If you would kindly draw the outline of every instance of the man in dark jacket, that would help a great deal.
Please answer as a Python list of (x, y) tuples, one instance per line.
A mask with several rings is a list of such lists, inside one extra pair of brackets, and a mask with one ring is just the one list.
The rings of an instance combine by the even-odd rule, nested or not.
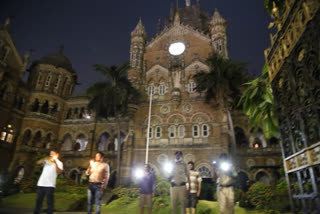
[(145, 206), (148, 207), (148, 214), (151, 214), (152, 210), (152, 199), (155, 195), (156, 189), (156, 179), (154, 174), (151, 169), (149, 165), (146, 164), (144, 168), (144, 176), (141, 178), (140, 183), (140, 213), (143, 214), (144, 212), (144, 208)]

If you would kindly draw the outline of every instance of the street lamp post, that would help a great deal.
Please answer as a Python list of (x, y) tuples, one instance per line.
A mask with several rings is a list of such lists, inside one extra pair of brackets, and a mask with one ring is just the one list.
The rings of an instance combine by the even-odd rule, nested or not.
[(148, 159), (149, 147), (150, 133), (149, 135), (150, 129), (151, 113), (152, 100), (153, 92), (153, 88), (151, 88), (150, 93), (149, 111), (148, 120), (147, 135), (146, 150), (145, 164), (148, 164)]

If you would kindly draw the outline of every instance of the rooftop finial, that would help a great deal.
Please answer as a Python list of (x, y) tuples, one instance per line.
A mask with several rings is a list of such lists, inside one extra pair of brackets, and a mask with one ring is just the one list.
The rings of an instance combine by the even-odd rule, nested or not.
[(59, 53), (62, 54), (63, 54), (64, 49), (64, 45), (62, 45), (64, 44), (60, 45), (59, 49)]
[(186, 0), (186, 7), (189, 7), (191, 4), (190, 0)]
[(180, 18), (179, 13), (177, 10), (175, 15), (174, 22), (175, 26), (176, 24), (180, 24)]
[(8, 18), (5, 20), (4, 27), (6, 29), (8, 29), (9, 26), (11, 21), (10, 18)]

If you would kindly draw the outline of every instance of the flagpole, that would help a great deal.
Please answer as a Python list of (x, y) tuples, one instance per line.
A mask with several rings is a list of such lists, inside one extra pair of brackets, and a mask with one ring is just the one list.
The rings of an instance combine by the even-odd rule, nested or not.
[(146, 164), (148, 164), (148, 160), (149, 146), (149, 142), (150, 138), (149, 133), (150, 129), (151, 113), (152, 100), (153, 92), (154, 89), (152, 88), (150, 91), (150, 95), (149, 110), (148, 120), (147, 135), (146, 151), (145, 165)]

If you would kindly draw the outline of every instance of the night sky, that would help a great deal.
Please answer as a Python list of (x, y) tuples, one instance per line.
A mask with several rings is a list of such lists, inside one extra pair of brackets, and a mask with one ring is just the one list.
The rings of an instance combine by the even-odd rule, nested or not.
[[(7, 17), (15, 17), (11, 22), (10, 32), (16, 45), (22, 56), (25, 51), (32, 49), (31, 61), (38, 59), (45, 55), (58, 51), (60, 45), (64, 44), (64, 53), (70, 60), (78, 75), (79, 84), (75, 90), (75, 94), (81, 94), (92, 84), (100, 80), (101, 76), (93, 70), (93, 64), (117, 65), (129, 61), (130, 33), (135, 27), (140, 16), (150, 38), (156, 33), (157, 19), (169, 16), (170, 4), (176, 0), (55, 0), (2, 0), (0, 4), (0, 20), (2, 25)], [(249, 62), (248, 69), (250, 73), (259, 74), (264, 64), (264, 56), (263, 51), (270, 46), (269, 33), (267, 27), (271, 19), (264, 9), (262, 0), (200, 0), (200, 6), (212, 16), (215, 7), (228, 22), (228, 45), (229, 57), (235, 60)], [(185, 7), (185, 0), (179, 0), (179, 7)], [(191, 0), (194, 5), (196, 0)]]

